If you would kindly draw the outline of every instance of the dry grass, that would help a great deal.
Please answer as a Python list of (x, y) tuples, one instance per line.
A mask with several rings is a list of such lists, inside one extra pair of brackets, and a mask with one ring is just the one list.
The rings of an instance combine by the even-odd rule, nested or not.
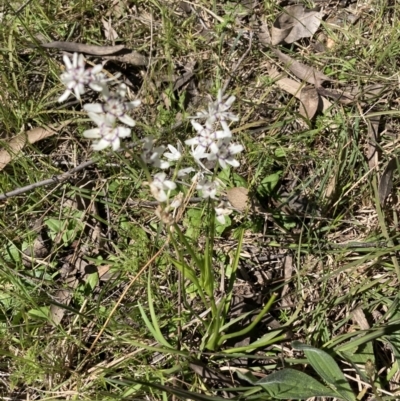
[[(364, 366), (371, 361), (375, 369), (375, 386), (382, 389), (385, 399), (397, 399), (399, 351), (396, 330), (398, 322), (398, 165), (389, 179), (394, 184), (384, 203), (380, 201), (385, 166), (398, 155), (398, 25), (400, 6), (394, 1), (355, 2), (343, 9), (360, 16), (354, 24), (338, 25), (329, 21), (343, 11), (336, 2), (323, 2), (324, 22), (313, 39), (303, 39), (295, 44), (276, 46), (294, 59), (329, 75), (333, 81), (324, 87), (359, 95), (348, 104), (330, 99), (333, 107), (310, 121), (300, 116), (298, 99), (284, 91), (270, 72), (272, 67), (300, 82), (258, 36), (262, 23), (271, 26), (286, 2), (167, 2), (163, 0), (127, 2), (33, 0), (25, 4), (5, 3), (0, 31), (0, 127), (5, 149), (12, 137), (36, 127), (57, 129), (57, 133), (33, 144), (27, 144), (0, 173), (0, 188), (5, 192), (61, 174), (92, 158), (97, 162), (63, 182), (47, 187), (40, 187), (4, 201), (0, 207), (0, 350), (0, 395), (5, 399), (167, 399), (179, 396), (140, 384), (136, 381), (172, 386), (205, 395), (251, 399), (250, 386), (235, 374), (238, 369), (262, 377), (287, 365), (314, 375), (302, 355), (291, 347), (294, 339), (329, 351), (350, 379), (355, 393), (364, 401), (374, 396)], [(139, 122), (134, 136), (156, 135), (160, 143), (175, 143), (192, 135), (186, 118), (202, 108), (228, 82), (226, 92), (236, 96), (235, 110), (241, 119), (232, 127), (236, 137), (245, 147), (239, 170), (222, 176), (228, 187), (247, 186), (257, 206), (246, 214), (238, 213), (216, 237), (212, 253), (214, 300), (233, 295), (226, 322), (248, 312), (247, 320), (235, 322), (235, 330), (243, 329), (276, 292), (276, 303), (251, 332), (210, 349), (203, 343), (209, 334), (203, 322), (215, 322), (215, 309), (208, 310), (194, 284), (182, 282), (174, 261), (179, 259), (164, 227), (158, 221), (143, 171), (133, 158), (136, 147), (111, 156), (94, 154), (81, 134), (90, 125), (78, 101), (57, 104), (62, 88), (58, 78), (63, 66), (60, 52), (27, 45), (35, 41), (65, 40), (100, 45), (112, 45), (105, 39), (102, 18), (111, 21), (120, 42), (151, 59), (147, 67), (108, 61), (106, 67), (110, 74), (120, 72), (133, 98), (140, 97), (144, 104), (131, 115)], [(209, 252), (207, 205), (192, 202), (185, 211), (180, 226), (200, 254)], [(228, 353), (277, 330), (271, 341), (250, 352)], [(160, 326), (160, 332), (172, 348), (156, 340), (143, 319), (143, 311)], [(233, 289), (228, 287), (241, 232), (245, 232)], [(371, 112), (379, 116), (380, 142), (371, 139)], [(374, 98), (364, 92), (369, 84), (384, 87)], [(192, 69), (195, 76), (179, 87), (177, 79)], [(313, 45), (319, 40), (331, 46), (319, 53)], [(48, 313), (58, 314), (61, 323), (52, 326)], [(272, 399), (256, 388), (252, 397)], [(376, 151), (376, 164), (367, 159), (371, 151)], [(182, 243), (184, 260), (192, 262)], [(98, 62), (102, 58), (88, 57), (88, 62)], [(95, 99), (88, 93), (85, 102)]]

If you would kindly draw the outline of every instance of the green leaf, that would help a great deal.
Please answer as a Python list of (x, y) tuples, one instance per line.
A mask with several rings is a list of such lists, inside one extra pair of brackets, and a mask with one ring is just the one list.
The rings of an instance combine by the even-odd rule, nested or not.
[[(166, 342), (163, 336), (160, 337), (157, 331), (152, 324), (148, 318), (143, 308), (139, 302), (138, 303), (139, 310), (146, 325), (149, 330), (155, 339), (161, 344), (169, 348), (171, 348), (171, 347), (168, 342)], [(164, 339), (164, 343), (163, 341)]]
[(275, 372), (254, 383), (254, 384), (258, 385), (268, 392), (271, 397), (281, 400), (296, 399), (305, 399), (313, 397), (338, 397), (338, 393), (326, 387), (310, 376), (302, 372), (292, 369), (285, 369)]
[(49, 307), (40, 307), (37, 309), (32, 309), (28, 311), (28, 315), (34, 317), (36, 317), (42, 319), (48, 319), (49, 315)]
[(99, 276), (98, 272), (94, 272), (94, 273), (89, 274), (86, 281), (86, 284), (90, 289), (92, 292), (98, 284), (99, 282)]
[(281, 173), (282, 172), (278, 172), (267, 176), (263, 179), (260, 185), (258, 186), (257, 191), (261, 196), (270, 196), (273, 192), (274, 189), (277, 185), (280, 179)]
[(148, 283), (148, 289), (147, 287), (148, 297), (149, 309), (153, 327), (155, 332), (155, 339), (161, 344), (169, 348), (173, 348), (165, 338), (162, 334), (160, 328), (154, 308), (153, 295), (151, 285), (151, 269), (149, 270)]
[(338, 393), (342, 396), (344, 400), (351, 401), (355, 401), (356, 398), (350, 386), (343, 373), (333, 358), (326, 352), (314, 347), (297, 342), (293, 342), (292, 345), (294, 349), (303, 351), (307, 359), (318, 374), (322, 378), (328, 383), (333, 386)]
[(248, 186), (247, 180), (242, 177), (239, 175), (235, 173), (233, 173), (232, 176), (232, 181), (234, 186), (237, 187), (243, 187), (247, 188)]

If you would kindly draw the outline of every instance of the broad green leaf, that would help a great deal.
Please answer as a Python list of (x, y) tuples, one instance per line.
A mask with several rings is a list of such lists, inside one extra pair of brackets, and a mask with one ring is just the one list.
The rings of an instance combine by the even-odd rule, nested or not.
[(279, 172), (267, 176), (263, 179), (259, 186), (258, 185), (257, 192), (262, 196), (267, 196), (271, 195), (274, 189), (277, 185), (279, 181), (281, 176), (281, 172)]
[(255, 385), (259, 385), (263, 387), (263, 389), (267, 391), (271, 397), (281, 400), (296, 399), (305, 399), (313, 397), (338, 397), (338, 393), (328, 388), (310, 376), (302, 372), (292, 369), (283, 369), (283, 370), (275, 372), (254, 383)]
[(43, 319), (48, 319), (49, 315), (49, 307), (40, 307), (37, 309), (32, 309), (28, 311), (28, 315), (32, 316), (33, 317), (37, 317)]
[(326, 352), (314, 347), (297, 342), (293, 342), (292, 345), (294, 349), (303, 351), (307, 359), (318, 374), (322, 378), (329, 384), (333, 386), (338, 393), (342, 396), (344, 400), (351, 401), (355, 401), (356, 398), (350, 386), (343, 373), (333, 358)]

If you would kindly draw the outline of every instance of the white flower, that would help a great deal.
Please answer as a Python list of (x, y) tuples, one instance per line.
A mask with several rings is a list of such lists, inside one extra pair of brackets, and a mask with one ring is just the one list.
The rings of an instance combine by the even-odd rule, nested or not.
[(228, 111), (232, 105), (235, 100), (235, 96), (224, 96), (221, 89), (219, 89), (216, 101), (209, 103), (208, 107), (208, 111), (197, 112), (196, 116), (189, 117), (195, 119), (204, 118), (210, 121), (211, 123), (220, 122), (224, 130), (229, 129), (228, 126), (227, 121), (238, 121), (239, 117), (233, 113)]
[(217, 192), (219, 188), (219, 183), (216, 181), (209, 182), (205, 179), (201, 179), (197, 184), (197, 185), (196, 189), (201, 191), (201, 196), (206, 199), (206, 198), (217, 199)]
[(179, 142), (176, 149), (174, 146), (173, 146), (169, 144), (167, 146), (170, 151), (171, 152), (168, 152), (164, 153), (164, 157), (172, 161), (178, 161), (182, 156), (182, 148)]
[(144, 144), (143, 149), (141, 156), (142, 160), (146, 163), (155, 167), (163, 169), (167, 169), (170, 165), (168, 161), (162, 160), (161, 157), (165, 151), (165, 146), (153, 147), (154, 139), (151, 135), (143, 139)]
[(194, 157), (198, 159), (202, 158), (207, 157), (206, 151), (210, 151), (214, 153), (218, 152), (218, 148), (216, 142), (217, 140), (222, 138), (231, 137), (231, 133), (229, 129), (221, 131), (217, 131), (215, 130), (211, 121), (207, 120), (204, 126), (192, 120), (191, 123), (193, 127), (194, 127), (198, 134), (196, 137), (186, 140), (185, 143), (190, 146), (191, 145), (194, 149), (192, 153)]
[(233, 157), (244, 149), (242, 145), (238, 144), (230, 143), (230, 138), (224, 138), (217, 142), (218, 151), (214, 153), (211, 153), (207, 155), (208, 160), (212, 161), (213, 160), (217, 160), (222, 168), (226, 168), (228, 164), (235, 168), (239, 167), (240, 163)]
[[(60, 79), (67, 88), (65, 92), (59, 97), (58, 101), (61, 102), (65, 101), (70, 95), (73, 92), (78, 100), (81, 100), (80, 95), (85, 94), (85, 85), (91, 85), (95, 81), (95, 77), (99, 74), (102, 69), (102, 65), (97, 65), (89, 69), (85, 69), (85, 62), (82, 54), (74, 53), (71, 61), (68, 56), (64, 55), (63, 58), (66, 68), (65, 72), (62, 73)], [(101, 86), (99, 84), (94, 86), (98, 88)]]
[(114, 151), (119, 149), (120, 145), (120, 138), (130, 137), (131, 129), (124, 127), (119, 127), (115, 126), (115, 120), (112, 116), (108, 115), (100, 115), (93, 113), (88, 113), (89, 117), (98, 125), (98, 128), (90, 129), (83, 132), (84, 137), (96, 140), (92, 146), (93, 150), (99, 151), (111, 146)]
[(99, 103), (87, 104), (82, 107), (87, 111), (100, 114), (103, 113), (109, 114), (127, 125), (132, 127), (135, 126), (135, 121), (129, 116), (126, 113), (132, 109), (139, 106), (141, 104), (140, 100), (137, 100), (129, 102), (124, 102), (125, 99), (127, 88), (125, 84), (120, 84), (117, 91), (113, 91), (109, 92), (107, 88), (103, 92), (103, 96), (105, 103)]
[(169, 194), (170, 191), (176, 189), (176, 184), (172, 181), (166, 179), (166, 173), (162, 172), (154, 175), (154, 179), (150, 184), (150, 190), (155, 199), (160, 202), (164, 202), (168, 200)]
[(216, 218), (219, 223), (224, 224), (225, 224), (225, 216), (227, 216), (231, 214), (233, 210), (229, 209), (229, 206), (227, 202), (221, 202), (215, 209), (216, 214)]
[(193, 168), (191, 167), (187, 167), (189, 168), (186, 168), (178, 170), (177, 175), (179, 177), (183, 177), (191, 173), (192, 172), (197, 171)]

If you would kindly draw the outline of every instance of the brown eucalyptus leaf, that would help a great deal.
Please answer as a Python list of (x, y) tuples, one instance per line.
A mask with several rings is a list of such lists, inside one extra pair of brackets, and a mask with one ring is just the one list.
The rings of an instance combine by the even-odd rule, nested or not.
[(313, 10), (307, 9), (302, 5), (292, 5), (284, 8), (282, 13), (277, 18), (271, 30), (271, 37), (272, 45), (276, 45), (283, 42), (289, 44), (299, 40), (300, 39), (310, 37), (317, 31), (321, 23), (323, 14), (318, 10)]
[(259, 42), (265, 45), (271, 45), (272, 43), (272, 41), (268, 26), (266, 24), (262, 24), (260, 27), (260, 28), (258, 35)]
[(384, 204), (393, 187), (393, 175), (398, 163), (397, 157), (393, 157), (389, 162), (382, 175), (381, 178), (379, 185), (378, 192), (379, 196), (379, 200), (382, 206)]
[(106, 61), (110, 60), (117, 61), (117, 62), (130, 64), (136, 66), (147, 66), (149, 61), (149, 59), (136, 51), (125, 49), (123, 53), (124, 54), (116, 55), (108, 56), (108, 55), (103, 57)]
[(240, 211), (245, 211), (248, 207), (248, 202), (249, 198), (248, 193), (248, 189), (243, 187), (234, 187), (236, 188), (231, 188), (226, 191), (227, 193), (227, 198), (234, 208)]
[(283, 53), (277, 49), (271, 48), (271, 49), (295, 76), (304, 81), (316, 86), (317, 88), (321, 86), (323, 82), (332, 80), (330, 78), (321, 72), (312, 67), (306, 66), (306, 65), (295, 60), (289, 56)]
[(15, 158), (24, 147), (27, 142), (32, 144), (41, 140), (48, 137), (52, 136), (57, 132), (49, 130), (43, 128), (37, 127), (27, 132), (23, 132), (10, 139), (9, 141), (1, 143), (3, 148), (0, 151), (0, 171), (11, 161)]
[(82, 53), (85, 54), (99, 56), (112, 55), (120, 52), (126, 49), (125, 45), (105, 46), (90, 45), (81, 43), (69, 42), (57, 41), (52, 42), (39, 44), (41, 47), (48, 48), (52, 48), (57, 49), (62, 51)]
[(300, 92), (300, 106), (299, 113), (304, 117), (309, 120), (313, 118), (319, 109), (320, 99), (319, 95), (315, 87), (303, 87)]
[(110, 16), (108, 21), (103, 18), (102, 19), (101, 21), (103, 25), (105, 37), (106, 39), (112, 41), (114, 44), (114, 41), (118, 38), (118, 34), (112, 26), (111, 19), (111, 17)]
[(352, 320), (357, 323), (361, 330), (369, 330), (370, 328), (370, 326), (367, 319), (365, 314), (360, 306), (358, 306), (352, 311), (351, 316)]
[[(298, 99), (300, 99), (301, 90), (304, 86), (303, 84), (286, 77), (282, 76), (275, 67), (270, 67), (268, 71), (269, 74), (272, 79), (275, 79), (275, 83), (283, 90), (288, 93), (294, 96)], [(323, 97), (320, 98), (322, 103), (321, 107), (323, 112), (329, 109), (332, 105), (330, 101)]]

